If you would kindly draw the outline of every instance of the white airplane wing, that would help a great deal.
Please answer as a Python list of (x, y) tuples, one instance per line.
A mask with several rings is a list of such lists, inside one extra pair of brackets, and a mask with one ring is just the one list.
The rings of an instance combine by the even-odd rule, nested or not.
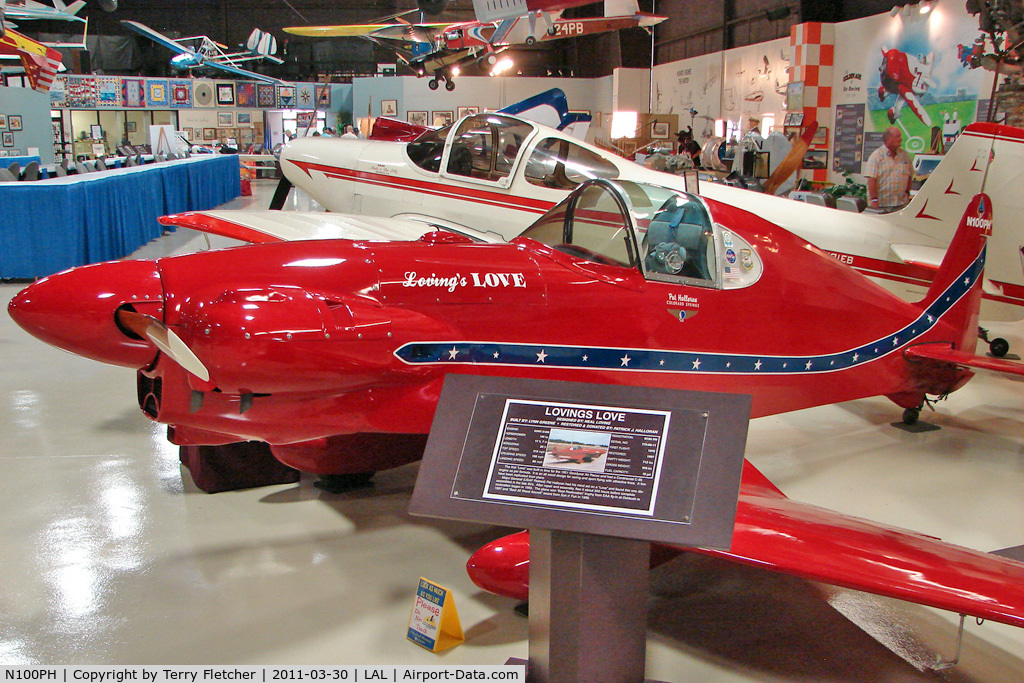
[(207, 59), (202, 65), (211, 67), (258, 81), (280, 85), (288, 85), (285, 81), (237, 67), (224, 62)]
[(491, 242), (502, 240), (493, 234), (482, 233), (426, 218), (383, 218), (323, 212), (304, 212), (261, 210), (215, 210), (175, 214), (160, 218), (161, 224), (182, 227), (253, 243), (326, 239), (344, 239), (386, 241), (417, 240), (423, 235), (440, 229), (465, 234), (474, 239)]
[(122, 20), (121, 24), (130, 29), (177, 53), (190, 54), (195, 54), (194, 50), (189, 48), (183, 44), (168, 37), (140, 23), (129, 20)]

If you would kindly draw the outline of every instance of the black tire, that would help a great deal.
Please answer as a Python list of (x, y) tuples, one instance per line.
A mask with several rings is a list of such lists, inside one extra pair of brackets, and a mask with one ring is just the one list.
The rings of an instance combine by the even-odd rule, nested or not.
[(1009, 351), (1009, 342), (1003, 338), (997, 338), (989, 341), (990, 353), (996, 357), (1004, 357)]
[(917, 424), (920, 416), (920, 408), (908, 408), (904, 410), (902, 418), (904, 424), (911, 426)]
[(450, 92), (455, 90), (455, 83), (451, 80), (447, 80), (445, 83), (445, 89)]
[(439, 81), (435, 78), (433, 79), (432, 79), (428, 82), (428, 86), (430, 90), (437, 90), (439, 86)]
[(525, 44), (528, 46), (532, 46), (536, 43), (536, 39), (534, 36), (530, 35), (525, 40)]

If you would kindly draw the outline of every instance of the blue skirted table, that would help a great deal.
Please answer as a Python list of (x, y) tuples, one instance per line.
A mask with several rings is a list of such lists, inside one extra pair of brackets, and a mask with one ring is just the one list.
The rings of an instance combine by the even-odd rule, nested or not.
[(160, 216), (184, 211), (212, 209), (240, 195), (240, 169), (237, 155), (210, 155), (140, 166), (31, 182), (0, 183), (0, 279), (31, 279), (51, 274), (74, 266), (122, 258), (161, 234), (166, 228), (156, 221)]

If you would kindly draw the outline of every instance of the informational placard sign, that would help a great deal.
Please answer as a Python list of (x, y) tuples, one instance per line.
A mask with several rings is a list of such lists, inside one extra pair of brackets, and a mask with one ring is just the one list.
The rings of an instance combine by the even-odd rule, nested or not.
[[(499, 434), (493, 451), (482, 497), (486, 499), (599, 511), (607, 513), (653, 516), (666, 438), (671, 416), (669, 412), (606, 407), (597, 405), (506, 399)], [(458, 478), (452, 496), (460, 497)]]
[(450, 375), (446, 381), (409, 511), (415, 514), (714, 547), (727, 547), (731, 539), (750, 404), (749, 396), (564, 382)]
[(465, 639), (454, 600), (447, 589), (420, 576), (406, 638), (432, 652), (438, 652), (462, 643)]

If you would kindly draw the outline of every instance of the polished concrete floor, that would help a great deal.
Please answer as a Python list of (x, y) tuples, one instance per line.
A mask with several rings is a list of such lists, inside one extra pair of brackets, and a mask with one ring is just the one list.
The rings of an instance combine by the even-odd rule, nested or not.
[[(0, 316), (0, 580), (0, 664), (252, 663), (257, 664), (428, 664), (495, 663), (528, 655), (527, 621), (513, 613), (514, 602), (482, 593), (469, 582), (463, 567), (470, 552), (502, 532), (486, 526), (412, 518), (405, 512), (417, 473), (416, 464), (378, 474), (376, 488), (338, 495), (322, 492), (309, 477), (296, 484), (208, 495), (196, 490), (160, 426), (147, 421), (135, 404), (134, 372), (77, 358), (32, 339), (4, 314)], [(1024, 681), (1024, 629), (968, 620), (959, 665), (938, 672), (927, 668), (938, 657), (951, 657), (956, 647), (956, 615), (701, 558), (683, 557), (652, 572), (647, 677), (665, 681), (955, 681), (988, 683)], [(888, 426), (900, 412), (885, 399), (868, 399), (753, 421), (746, 455), (791, 497), (930, 534), (973, 548), (991, 550), (1024, 544), (1024, 435), (1020, 384), (979, 376), (926, 417), (942, 430), (910, 435)], [(436, 656), (404, 639), (416, 584), (421, 575), (452, 589), (467, 639), (463, 645)], [(138, 253), (145, 257), (206, 247), (202, 238), (183, 231), (159, 239)], [(254, 199), (233, 201), (231, 207), (264, 206), (271, 188), (263, 182)], [(0, 304), (6, 304), (21, 286), (0, 284)]]

